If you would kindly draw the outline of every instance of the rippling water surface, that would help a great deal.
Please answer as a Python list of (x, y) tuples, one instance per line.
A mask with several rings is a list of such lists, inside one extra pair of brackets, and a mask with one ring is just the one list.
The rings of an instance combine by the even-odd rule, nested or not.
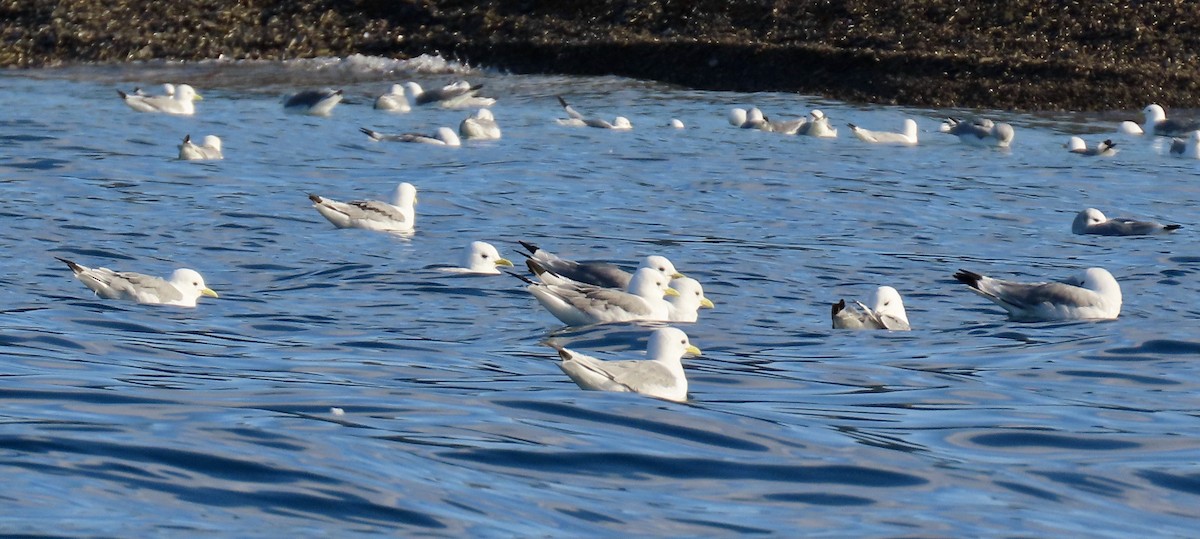
[[(793, 95), (702, 92), (618, 78), (536, 77), (470, 72), (495, 97), (505, 139), (450, 148), (369, 142), (358, 127), (401, 133), (456, 125), (468, 112), (422, 109), (399, 115), (376, 112), (369, 103), (392, 82), (413, 78), (430, 87), (460, 76), (426, 70), (392, 72), (365, 62), (359, 65), (202, 64), (80, 68), (1, 73), (7, 107), (0, 123), (2, 317), (0, 321), (0, 469), (5, 479), (0, 532), (159, 537), (215, 533), (236, 536), (396, 534), (498, 536), (580, 535), (1059, 536), (1193, 535), (1200, 526), (1200, 337), (1197, 163), (1164, 156), (1163, 140), (1117, 138), (1121, 153), (1110, 159), (1077, 158), (1061, 148), (1069, 134), (1109, 137), (1128, 114), (1040, 116), (984, 111), (1019, 130), (1012, 151), (970, 148), (935, 130), (945, 111), (855, 105)], [(442, 274), (472, 239), (490, 241), (519, 263), (518, 238), (574, 258), (630, 262), (659, 253), (702, 282), (717, 306), (683, 328), (705, 355), (686, 359), (691, 401), (679, 405), (634, 395), (581, 391), (560, 372), (548, 336), (606, 358), (637, 356), (649, 329), (634, 324), (564, 329), (511, 276), (465, 277)], [(1056, 279), (1086, 266), (1106, 266), (1120, 282), (1126, 299), (1120, 319), (1107, 322), (1017, 324), (949, 277), (959, 266), (1005, 278)], [(161, 275), (183, 265), (200, 270), (222, 297), (187, 310), (98, 300), (53, 257)], [(401, 180), (419, 188), (417, 233), (410, 238), (333, 227), (309, 207), (308, 192), (344, 199), (384, 197)], [(904, 294), (912, 333), (830, 331), (829, 304), (839, 298), (863, 298), (882, 283)], [(775, 116), (798, 116), (818, 106), (842, 128), (840, 139), (820, 140), (733, 129), (724, 119), (728, 108), (754, 104)], [(189, 81), (205, 96), (194, 118), (133, 113), (113, 89)], [(1071, 235), (1073, 213), (1090, 205), (1113, 214), (1184, 223), (1170, 237), (1110, 238)], [(341, 86), (349, 97), (328, 119), (283, 115), (279, 97), (299, 88)], [(904, 117), (917, 118), (923, 139), (917, 148), (870, 147), (850, 137), (844, 122), (897, 131)], [(628, 115), (636, 130), (620, 132), (558, 126), (557, 93), (598, 116)], [(222, 136), (227, 159), (208, 163), (176, 161), (176, 145), (188, 134)], [(671, 117), (687, 122), (683, 131), (665, 127)]]

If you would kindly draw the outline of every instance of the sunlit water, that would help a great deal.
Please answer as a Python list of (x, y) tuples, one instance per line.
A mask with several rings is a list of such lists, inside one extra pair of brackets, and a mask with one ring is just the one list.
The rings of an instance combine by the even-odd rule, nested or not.
[[(1125, 114), (1040, 116), (984, 111), (1019, 130), (1012, 151), (971, 148), (935, 130), (946, 111), (854, 105), (793, 95), (702, 92), (619, 78), (534, 77), (470, 71), (495, 97), (504, 139), (452, 148), (370, 142), (357, 128), (399, 133), (455, 126), (468, 112), (424, 108), (398, 115), (374, 111), (369, 103), (392, 82), (412, 78), (432, 87), (461, 75), (361, 64), (151, 65), (2, 73), (5, 105), (0, 121), (0, 195), (3, 199), (0, 425), (0, 532), (129, 537), (211, 534), (239, 536), (396, 534), (498, 536), (588, 535), (1029, 536), (1193, 535), (1200, 526), (1200, 337), (1197, 163), (1165, 156), (1164, 141), (1114, 134)], [(474, 240), (489, 240), (520, 265), (519, 238), (568, 257), (629, 262), (660, 253), (703, 283), (717, 307), (683, 328), (705, 355), (684, 360), (691, 386), (688, 404), (579, 389), (561, 373), (547, 337), (605, 358), (637, 357), (649, 329), (635, 325), (564, 329), (511, 276), (457, 277), (438, 272)], [(1117, 321), (1021, 324), (950, 277), (960, 267), (1010, 279), (1058, 279), (1089, 265), (1109, 268), (1124, 289), (1125, 307)], [(181, 265), (198, 269), (222, 296), (188, 310), (98, 300), (55, 258), (162, 275)], [(419, 188), (417, 233), (411, 238), (333, 227), (309, 206), (308, 192), (339, 199), (382, 198), (401, 180)], [(863, 298), (882, 283), (903, 293), (914, 332), (837, 332), (829, 329), (830, 302)], [(840, 139), (822, 140), (735, 129), (725, 122), (727, 109), (752, 104), (782, 118), (820, 107), (841, 129)], [(1091, 205), (1109, 214), (1184, 223), (1174, 235), (1137, 238), (1082, 237), (1069, 233), (1074, 212)], [(205, 96), (194, 118), (134, 113), (114, 90), (188, 81)], [(328, 119), (284, 115), (279, 98), (299, 88), (341, 86), (349, 98)], [(923, 143), (917, 148), (871, 147), (852, 138), (844, 123), (897, 131), (904, 117), (917, 118)], [(633, 132), (562, 127), (555, 95), (564, 95), (583, 111), (632, 119)], [(183, 135), (223, 137), (226, 160), (204, 163), (175, 160)], [(1079, 158), (1061, 148), (1069, 134), (1116, 138), (1121, 152), (1112, 159)]]

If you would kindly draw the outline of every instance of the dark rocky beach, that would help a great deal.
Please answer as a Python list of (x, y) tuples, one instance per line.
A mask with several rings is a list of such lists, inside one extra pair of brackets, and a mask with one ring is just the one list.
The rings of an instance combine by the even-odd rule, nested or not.
[(1019, 110), (1136, 110), (1153, 101), (1174, 108), (1200, 108), (1200, 45), (1200, 4), (1168, 1), (1088, 3), (1035, 0), (1000, 2), (937, 0), (672, 1), (668, 0), (501, 0), (474, 2), (459, 0), (277, 0), (164, 2), (160, 1), (4, 0), (0, 5), (0, 65), (22, 68), (89, 62), (111, 63), (155, 59), (280, 59), (361, 54), (403, 58), (428, 52), (518, 73), (612, 74), (663, 81), (697, 88), (745, 91), (790, 91), (853, 101), (938, 107), (982, 107)]

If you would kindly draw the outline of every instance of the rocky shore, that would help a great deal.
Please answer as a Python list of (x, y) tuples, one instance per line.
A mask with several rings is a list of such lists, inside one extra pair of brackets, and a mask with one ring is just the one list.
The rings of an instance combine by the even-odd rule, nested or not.
[(341, 0), (197, 0), (186, 2), (135, 0), (0, 0), (0, 65), (25, 68), (80, 62), (122, 62), (155, 58), (185, 60), (228, 58), (277, 59), (360, 54), (401, 57), (432, 53), (520, 73), (614, 74), (663, 81), (697, 88), (748, 91), (791, 91), (853, 101), (939, 107), (983, 107), (1019, 110), (1137, 110), (1155, 101), (1173, 108), (1200, 108), (1200, 9), (1188, 2), (1157, 0), (1096, 3), (1053, 0), (847, 0), (764, 1), (760, 0)]

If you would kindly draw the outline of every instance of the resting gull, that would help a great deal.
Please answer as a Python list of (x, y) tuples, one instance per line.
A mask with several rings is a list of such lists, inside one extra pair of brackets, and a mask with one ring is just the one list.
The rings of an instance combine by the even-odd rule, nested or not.
[(996, 123), (988, 119), (974, 119), (970, 121), (966, 121), (953, 118), (949, 118), (941, 127), (941, 131), (957, 136), (960, 141), (971, 145), (1007, 148), (1011, 145), (1015, 135), (1012, 126), (1006, 123)]
[(669, 298), (669, 322), (696, 322), (698, 318), (698, 311), (702, 308), (715, 308), (714, 303), (705, 296), (702, 285), (694, 279), (686, 277), (681, 277), (670, 281), (670, 287), (679, 294)]
[(305, 90), (287, 97), (284, 102), (284, 108), (286, 112), (294, 114), (303, 114), (317, 116), (327, 116), (331, 114), (332, 110), (344, 98), (342, 89), (335, 90), (326, 88), (321, 90)]
[(632, 125), (628, 119), (622, 116), (617, 116), (612, 123), (603, 119), (586, 117), (577, 111), (572, 107), (560, 96), (556, 96), (564, 111), (569, 117), (565, 119), (556, 119), (558, 124), (570, 126), (584, 126), (607, 129), (618, 130), (627, 130), (632, 129)]
[(1122, 302), (1121, 290), (1118, 283), (1108, 271), (1094, 266), (1061, 282), (1021, 283), (996, 279), (961, 269), (953, 275), (959, 281), (971, 287), (973, 291), (1003, 307), (1013, 321), (1047, 321), (1093, 319), (1116, 319), (1120, 313)]
[(159, 112), (177, 115), (192, 115), (196, 112), (194, 102), (203, 99), (189, 84), (181, 84), (175, 87), (175, 94), (162, 96), (151, 96), (131, 94), (118, 90), (118, 93), (126, 104), (135, 111), (144, 112)]
[(562, 360), (560, 367), (581, 389), (618, 392), (632, 392), (675, 402), (686, 402), (688, 386), (681, 360), (685, 354), (700, 355), (702, 351), (691, 344), (686, 333), (676, 328), (667, 327), (653, 330), (647, 344), (647, 359), (604, 361), (565, 348), (554, 342), (545, 343), (557, 350)]
[(674, 296), (679, 293), (668, 286), (668, 280), (657, 271), (649, 268), (640, 268), (633, 276), (626, 291), (577, 283), (557, 284), (538, 283), (516, 274), (511, 274), (529, 283), (528, 289), (547, 310), (562, 322), (570, 326), (579, 326), (600, 323), (634, 321), (667, 321), (669, 317), (669, 305), (663, 295)]
[(1141, 127), (1144, 133), (1161, 136), (1178, 137), (1183, 136), (1188, 132), (1200, 129), (1200, 122), (1193, 120), (1181, 120), (1167, 119), (1164, 108), (1157, 104), (1150, 104), (1143, 109), (1145, 121)]
[(832, 305), (831, 313), (832, 319), (832, 325), (834, 329), (883, 329), (901, 331), (910, 331), (910, 326), (900, 294), (895, 288), (888, 286), (880, 286), (875, 291), (872, 300), (872, 307), (868, 307), (859, 301), (855, 301), (853, 305), (848, 305), (844, 299)]
[(220, 138), (214, 135), (208, 135), (203, 140), (203, 144), (198, 145), (191, 141), (190, 135), (186, 135), (179, 147), (179, 159), (184, 160), (218, 160), (223, 159), (222, 146)]
[(440, 88), (425, 90), (417, 82), (407, 81), (404, 85), (416, 105), (422, 105), (436, 103), (441, 107), (451, 109), (477, 107), (489, 107), (495, 104), (496, 99), (488, 97), (478, 96), (478, 92), (482, 89), (483, 85), (473, 85), (463, 79), (446, 85)]
[(914, 145), (918, 144), (918, 127), (914, 119), (904, 119), (904, 132), (889, 132), (868, 130), (860, 127), (852, 123), (848, 124), (853, 134), (862, 141), (870, 143), (891, 144)]
[(1183, 139), (1173, 139), (1169, 149), (1169, 153), (1176, 156), (1193, 159), (1200, 159), (1200, 129), (1186, 134)]
[(119, 272), (103, 267), (89, 268), (63, 258), (55, 257), (70, 267), (76, 278), (82, 282), (99, 297), (109, 299), (131, 300), (139, 303), (171, 305), (187, 307), (195, 307), (200, 296), (219, 297), (214, 291), (207, 287), (201, 275), (194, 270), (183, 268), (175, 270), (168, 281), (158, 277), (131, 272)]
[(501, 138), (501, 130), (496, 121), (491, 111), (487, 108), (483, 108), (478, 110), (475, 114), (464, 119), (459, 126), (459, 133), (463, 139), (472, 140), (496, 140)]
[(1138, 221), (1126, 218), (1108, 219), (1100, 210), (1093, 208), (1087, 208), (1077, 214), (1072, 224), (1072, 233), (1084, 235), (1127, 236), (1132, 235), (1150, 235), (1173, 231), (1179, 229), (1182, 225), (1175, 224), (1165, 225), (1157, 222), (1145, 221)]
[[(601, 262), (580, 262), (562, 258), (529, 242), (518, 241), (530, 254), (524, 255), (536, 263), (529, 268), (545, 282), (552, 284), (562, 284), (569, 281), (608, 288), (627, 289), (632, 275), (613, 264)], [(641, 267), (654, 269), (668, 280), (685, 277), (682, 273), (678, 272), (672, 262), (664, 256), (652, 255), (644, 258)], [(543, 268), (549, 271), (550, 275), (545, 275), (534, 267)]]
[(385, 134), (366, 128), (360, 128), (360, 131), (367, 135), (374, 141), (388, 141), (429, 144), (456, 147), (461, 146), (461, 141), (456, 133), (451, 129), (447, 127), (439, 127), (434, 135), (429, 135), (413, 133), (395, 134)]
[(317, 211), (338, 228), (355, 228), (391, 232), (411, 232), (415, 224), (415, 205), (417, 201), (416, 188), (410, 183), (402, 182), (394, 190), (391, 203), (373, 200), (363, 200), (347, 202), (341, 202), (310, 194), (309, 197)]
[(395, 112), (409, 112), (411, 107), (406, 96), (404, 87), (400, 84), (393, 84), (388, 92), (381, 95), (375, 100), (374, 109)]
[(497, 275), (501, 273), (499, 266), (512, 267), (513, 263), (509, 260), (501, 257), (498, 251), (492, 244), (481, 241), (474, 241), (469, 246), (460, 267), (442, 268), (441, 271), (462, 274), (489, 275)]
[(1088, 147), (1085, 141), (1081, 137), (1075, 136), (1071, 136), (1066, 146), (1071, 153), (1087, 156), (1111, 156), (1117, 154), (1116, 145), (1111, 139), (1106, 139), (1098, 144), (1094, 147)]

